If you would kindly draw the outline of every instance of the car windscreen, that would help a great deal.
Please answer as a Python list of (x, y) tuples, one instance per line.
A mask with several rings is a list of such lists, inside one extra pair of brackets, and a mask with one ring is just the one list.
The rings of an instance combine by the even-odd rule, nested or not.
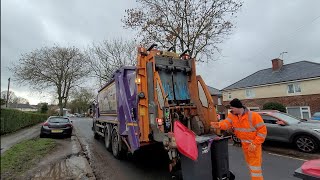
[(285, 121), (290, 124), (295, 124), (301, 122), (300, 119), (297, 118), (286, 114), (280, 113), (273, 113), (272, 115), (279, 118), (280, 119), (284, 120)]
[(68, 123), (69, 121), (69, 119), (65, 118), (50, 118), (49, 121), (51, 123)]

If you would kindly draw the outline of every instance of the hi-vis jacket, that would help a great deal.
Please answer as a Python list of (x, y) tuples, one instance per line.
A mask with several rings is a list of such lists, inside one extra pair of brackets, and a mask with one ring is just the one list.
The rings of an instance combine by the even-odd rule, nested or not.
[(244, 115), (240, 116), (234, 115), (230, 112), (225, 120), (219, 122), (220, 128), (220, 129), (225, 130), (232, 128), (234, 129), (234, 132), (236, 136), (240, 139), (242, 143), (252, 143), (256, 145), (258, 145), (262, 144), (265, 140), (267, 134), (267, 130), (263, 120), (259, 114), (245, 109)]

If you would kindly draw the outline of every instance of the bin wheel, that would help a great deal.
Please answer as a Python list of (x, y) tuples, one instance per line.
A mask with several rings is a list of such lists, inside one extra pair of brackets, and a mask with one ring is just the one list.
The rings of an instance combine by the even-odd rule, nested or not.
[(230, 171), (228, 172), (230, 173), (229, 180), (235, 180), (235, 175)]
[(176, 180), (183, 180), (182, 175), (182, 170), (176, 170), (178, 171), (171, 172), (171, 179)]

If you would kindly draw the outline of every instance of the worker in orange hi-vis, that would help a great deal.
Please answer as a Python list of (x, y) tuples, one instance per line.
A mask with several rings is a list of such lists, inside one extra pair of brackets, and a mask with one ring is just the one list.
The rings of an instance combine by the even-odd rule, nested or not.
[(245, 159), (250, 170), (251, 178), (253, 180), (263, 180), (262, 169), (261, 167), (262, 163), (262, 144), (265, 140), (267, 134), (267, 130), (262, 118), (258, 113), (249, 111), (246, 107), (244, 107), (239, 99), (233, 99), (230, 103), (231, 110), (226, 119), (219, 122), (211, 122), (211, 126), (217, 129), (226, 130), (230, 128), (233, 128), (236, 136), (241, 140), (242, 147), (244, 154)]

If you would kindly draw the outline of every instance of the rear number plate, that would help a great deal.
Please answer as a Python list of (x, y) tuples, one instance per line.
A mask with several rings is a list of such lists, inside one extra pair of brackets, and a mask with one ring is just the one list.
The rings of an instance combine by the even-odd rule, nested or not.
[(52, 133), (62, 133), (64, 131), (62, 130), (51, 130)]

